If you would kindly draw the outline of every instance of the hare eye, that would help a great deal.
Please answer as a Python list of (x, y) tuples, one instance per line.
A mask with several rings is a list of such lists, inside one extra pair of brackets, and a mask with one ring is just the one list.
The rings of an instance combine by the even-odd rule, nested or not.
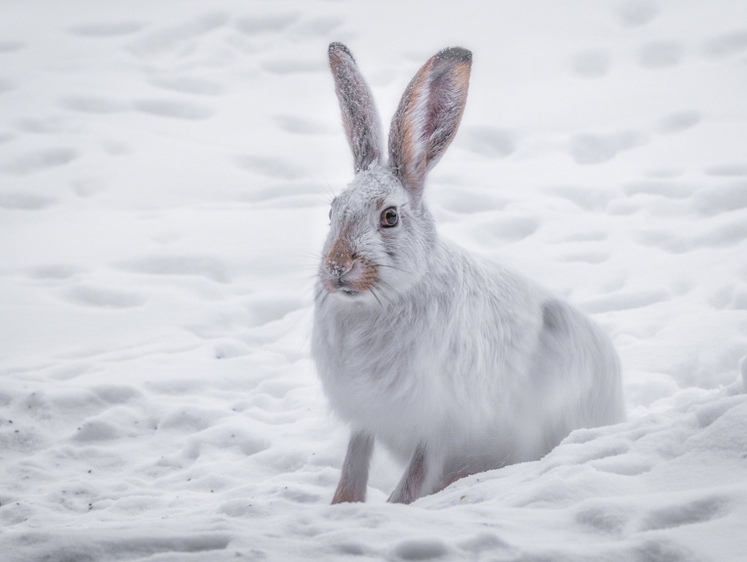
[(387, 228), (396, 226), (398, 222), (398, 213), (394, 207), (390, 207), (385, 210), (381, 213), (381, 225)]

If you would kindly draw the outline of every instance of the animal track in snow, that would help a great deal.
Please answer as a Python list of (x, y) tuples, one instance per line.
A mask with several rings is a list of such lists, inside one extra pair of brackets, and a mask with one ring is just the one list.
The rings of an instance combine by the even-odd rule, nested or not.
[(625, 194), (629, 196), (640, 194), (657, 195), (671, 199), (686, 199), (692, 196), (696, 190), (696, 186), (678, 182), (644, 180), (629, 183), (624, 185), (622, 189)]
[(684, 53), (684, 48), (680, 43), (673, 41), (656, 41), (647, 43), (640, 47), (637, 53), (637, 62), (642, 68), (653, 69), (667, 68), (677, 65), (682, 60)]
[(607, 51), (599, 49), (592, 49), (577, 53), (571, 57), (570, 64), (571, 70), (577, 75), (586, 78), (596, 78), (601, 77), (607, 74), (611, 65), (611, 56)]
[(297, 38), (316, 37), (326, 37), (343, 23), (342, 19), (335, 17), (320, 17), (308, 21), (302, 22), (294, 26), (290, 31), (291, 35)]
[(747, 30), (742, 29), (716, 37), (706, 42), (703, 47), (704, 52), (711, 57), (725, 57), (740, 54), (747, 49)]
[(408, 539), (400, 542), (393, 548), (393, 553), (397, 559), (410, 561), (423, 560), (431, 560), (446, 557), (450, 552), (450, 548), (444, 543), (435, 539)]
[(596, 313), (634, 309), (647, 306), (668, 300), (670, 296), (668, 292), (657, 290), (644, 291), (623, 293), (614, 293), (593, 299), (588, 300), (580, 305), (584, 310), (591, 313)]
[(126, 35), (134, 33), (140, 30), (144, 27), (142, 23), (131, 21), (125, 21), (121, 22), (103, 23), (81, 25), (70, 27), (69, 32), (74, 35), (84, 37), (106, 37)]
[(189, 44), (191, 40), (211, 32), (226, 25), (229, 20), (228, 14), (214, 13), (201, 16), (176, 26), (155, 30), (130, 46), (130, 52), (143, 58), (157, 56)]
[(10, 53), (15, 52), (21, 49), (25, 46), (22, 42), (6, 41), (0, 41), (0, 54), (5, 53)]
[(307, 60), (301, 59), (270, 59), (260, 63), (263, 69), (273, 74), (284, 75), (290, 74), (305, 73), (326, 72), (328, 69), (326, 64), (316, 59), (311, 59)]
[(692, 524), (703, 523), (727, 515), (731, 502), (726, 498), (715, 496), (694, 501), (684, 504), (670, 506), (653, 511), (641, 524), (641, 530), (646, 531), (666, 529)]
[(240, 31), (246, 34), (251, 35), (266, 33), (273, 33), (282, 31), (299, 19), (299, 15), (294, 13), (262, 17), (244, 17), (237, 20), (234, 25)]
[(152, 85), (168, 90), (192, 94), (214, 96), (222, 94), (225, 88), (222, 84), (202, 78), (186, 76), (174, 76), (170, 77), (154, 76), (149, 81)]
[(199, 120), (211, 117), (215, 113), (212, 109), (206, 106), (182, 101), (165, 99), (141, 99), (134, 102), (134, 107), (139, 111), (153, 115), (163, 117), (192, 120)]
[(69, 163), (78, 157), (78, 153), (72, 149), (66, 148), (50, 148), (28, 153), (13, 160), (5, 167), (8, 172), (19, 175), (25, 175), (65, 165)]
[(219, 283), (229, 283), (229, 276), (224, 263), (213, 258), (196, 256), (179, 256), (165, 255), (143, 258), (121, 264), (122, 269), (134, 272), (155, 275), (175, 275), (200, 276)]
[(462, 129), (459, 139), (459, 146), (476, 154), (492, 158), (501, 158), (507, 156), (516, 151), (516, 146), (514, 136), (511, 132), (501, 129), (493, 127), (477, 126), (473, 126)]
[(503, 210), (509, 202), (507, 200), (484, 193), (465, 189), (457, 191), (451, 190), (438, 193), (438, 196), (434, 196), (432, 200), (446, 210), (457, 213), (468, 214), (499, 210)]
[(578, 134), (571, 138), (568, 150), (570, 154), (578, 164), (594, 164), (606, 162), (614, 158), (618, 152), (634, 148), (648, 142), (647, 136), (639, 131), (625, 131), (609, 134)]
[(679, 133), (697, 125), (703, 118), (703, 114), (699, 111), (676, 111), (665, 116), (658, 120), (654, 125), (654, 130), (658, 133), (668, 135), (674, 133)]
[(609, 259), (609, 253), (598, 251), (590, 251), (586, 252), (580, 252), (572, 254), (568, 254), (560, 258), (563, 262), (581, 262), (593, 264), (603, 263)]
[(66, 300), (79, 305), (106, 308), (130, 308), (140, 306), (145, 303), (145, 298), (137, 293), (117, 291), (106, 289), (101, 289), (84, 286), (80, 286), (69, 289), (63, 293)]
[(669, 134), (678, 133), (688, 129), (696, 125), (701, 121), (703, 116), (701, 112), (693, 110), (686, 110), (672, 113), (663, 117), (656, 122), (654, 126), (655, 131), (662, 134)]
[(485, 231), (494, 237), (505, 241), (514, 242), (524, 239), (533, 234), (539, 228), (540, 224), (536, 218), (523, 216), (509, 216), (502, 214), (496, 220), (484, 226)]
[(626, 27), (638, 27), (646, 24), (654, 19), (659, 15), (660, 9), (655, 1), (649, 0), (629, 0), (619, 5), (618, 10), (618, 16), (622, 25)]
[(29, 210), (38, 210), (47, 208), (57, 203), (56, 199), (19, 192), (12, 192), (4, 193), (0, 192), (0, 208), (6, 209)]
[(621, 507), (609, 505), (611, 506), (585, 508), (577, 512), (574, 519), (579, 524), (590, 527), (598, 531), (615, 535), (620, 535), (628, 525), (630, 517)]
[(678, 254), (705, 247), (728, 247), (737, 245), (747, 238), (747, 222), (742, 217), (728, 222), (724, 221), (715, 226), (704, 229), (695, 234), (678, 235), (656, 230), (648, 230), (639, 232), (639, 242), (645, 245), (659, 247), (671, 253)]
[(735, 163), (731, 164), (726, 164), (710, 167), (705, 170), (705, 173), (710, 176), (735, 176), (739, 177), (743, 176), (747, 176), (747, 164), (743, 163)]
[(696, 192), (692, 201), (693, 206), (702, 214), (707, 215), (715, 215), (719, 213), (743, 209), (747, 207), (747, 182), (739, 182), (730, 184), (704, 188)]
[(130, 103), (109, 98), (88, 96), (72, 96), (63, 98), (58, 101), (58, 105), (63, 108), (86, 113), (102, 114), (119, 112), (131, 110), (132, 106)]
[(610, 201), (615, 198), (615, 193), (607, 189), (582, 186), (557, 186), (549, 189), (549, 191), (558, 195), (570, 201), (583, 209), (588, 211), (604, 209)]
[(242, 168), (262, 175), (275, 178), (291, 180), (300, 178), (305, 176), (307, 172), (291, 162), (275, 158), (250, 155), (241, 155), (234, 157), (234, 162)]
[(286, 115), (276, 115), (273, 119), (282, 130), (293, 133), (309, 135), (330, 134), (334, 132), (324, 122), (318, 121), (314, 121), (301, 117)]

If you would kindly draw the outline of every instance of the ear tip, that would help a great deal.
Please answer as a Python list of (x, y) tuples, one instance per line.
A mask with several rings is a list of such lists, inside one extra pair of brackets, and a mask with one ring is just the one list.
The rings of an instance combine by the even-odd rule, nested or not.
[(446, 61), (461, 62), (471, 64), (472, 60), (472, 53), (470, 50), (460, 47), (449, 47), (439, 52), (436, 56), (437, 59)]
[(342, 53), (354, 60), (352, 54), (348, 48), (343, 44), (339, 42), (333, 42), (329, 44), (328, 52), (330, 57), (336, 56), (340, 53)]

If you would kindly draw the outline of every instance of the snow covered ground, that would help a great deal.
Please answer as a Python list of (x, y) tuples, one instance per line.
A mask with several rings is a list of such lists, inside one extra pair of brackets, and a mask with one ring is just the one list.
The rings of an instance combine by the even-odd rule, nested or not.
[[(747, 7), (743, 0), (454, 2), (195, 1), (117, 2), (32, 0), (0, 3), (0, 559), (9, 562), (308, 560), (740, 561), (747, 559), (747, 397), (738, 363), (747, 353)], [(344, 41), (356, 56), (387, 123), (407, 82), (426, 59), (443, 47), (461, 44), (475, 53), (469, 98), (458, 138), (430, 177), (427, 197), (443, 236), (522, 271), (586, 310), (611, 334), (623, 362), (629, 421), (617, 426), (576, 432), (544, 459), (469, 477), (408, 507), (384, 503), (403, 469), (378, 449), (366, 504), (329, 506), (348, 439), (346, 428), (329, 415), (308, 354), (312, 282), (327, 223), (328, 202), (353, 176), (326, 58), (327, 44)]]

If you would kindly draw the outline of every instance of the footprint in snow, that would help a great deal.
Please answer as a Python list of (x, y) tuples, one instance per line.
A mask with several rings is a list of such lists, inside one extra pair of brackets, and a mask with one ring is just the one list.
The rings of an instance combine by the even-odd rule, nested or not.
[(110, 98), (89, 96), (69, 96), (58, 100), (58, 105), (62, 108), (85, 113), (102, 114), (121, 112), (131, 110), (132, 106), (130, 103)]
[(195, 18), (180, 25), (155, 30), (135, 42), (129, 47), (129, 51), (138, 57), (145, 58), (157, 57), (172, 51), (179, 50), (188, 45), (193, 40), (209, 33), (226, 25), (230, 19), (227, 14), (219, 13), (212, 13)]
[(640, 194), (651, 195), (656, 195), (670, 199), (686, 199), (692, 197), (696, 190), (697, 186), (676, 181), (675, 182), (662, 180), (658, 181), (654, 180), (642, 180), (625, 184), (622, 189), (627, 196), (632, 196)]
[(136, 293), (94, 288), (85, 286), (77, 286), (69, 289), (63, 292), (63, 299), (77, 305), (94, 307), (99, 308), (107, 308), (120, 309), (136, 307), (143, 305), (146, 300), (143, 296)]
[(326, 123), (319, 121), (315, 121), (300, 117), (289, 115), (284, 115), (275, 115), (273, 119), (278, 126), (284, 131), (292, 133), (308, 135), (322, 135), (336, 133)]
[(410, 561), (425, 560), (432, 560), (446, 557), (451, 553), (451, 549), (444, 543), (435, 539), (408, 539), (400, 542), (394, 547), (393, 552), (397, 559)]
[(662, 302), (669, 299), (670, 295), (667, 291), (659, 290), (649, 290), (649, 291), (614, 293), (588, 300), (580, 305), (584, 310), (590, 313), (599, 313), (634, 309), (641, 308)]
[(656, 18), (660, 14), (660, 9), (657, 3), (651, 0), (629, 0), (619, 5), (618, 10), (618, 15), (620, 23), (626, 27), (639, 27), (644, 25)]
[(657, 41), (644, 44), (639, 49), (636, 56), (639, 66), (649, 69), (659, 69), (672, 67), (680, 63), (684, 55), (684, 48), (680, 43), (673, 41)]
[(34, 151), (18, 157), (5, 166), (5, 170), (10, 173), (18, 175), (26, 175), (66, 165), (78, 157), (78, 153), (70, 148), (61, 147), (59, 148), (51, 148)]
[(6, 41), (0, 41), (0, 54), (9, 53), (15, 52), (21, 49), (25, 46), (22, 42)]
[(57, 200), (47, 197), (39, 196), (31, 194), (19, 192), (0, 193), (0, 208), (11, 210), (39, 210), (44, 209), (56, 204)]
[(644, 245), (658, 247), (670, 253), (678, 254), (702, 248), (731, 247), (739, 244), (747, 238), (747, 223), (739, 216), (736, 220), (721, 222), (715, 226), (695, 234), (679, 235), (657, 230), (645, 230), (640, 232), (638, 236), (639, 242)]
[(273, 74), (282, 75), (305, 73), (328, 72), (327, 64), (321, 60), (315, 59), (305, 60), (307, 59), (270, 59), (260, 63), (264, 70)]
[(642, 531), (648, 531), (675, 528), (680, 526), (707, 522), (713, 519), (723, 517), (729, 514), (731, 510), (731, 502), (728, 498), (717, 496), (712, 496), (682, 504), (669, 506), (655, 510), (644, 519), (640, 527)]
[(649, 138), (643, 133), (635, 130), (604, 134), (578, 134), (571, 138), (568, 148), (569, 153), (577, 163), (582, 165), (604, 163), (614, 158), (619, 152), (637, 147), (647, 143)]
[(163, 275), (196, 276), (203, 277), (218, 283), (228, 283), (230, 280), (225, 263), (211, 257), (164, 255), (143, 258), (124, 263), (120, 265), (123, 270), (152, 275)]
[(710, 216), (725, 212), (729, 212), (742, 209), (747, 208), (747, 182), (741, 182), (704, 188), (696, 192), (693, 198), (692, 203), (695, 209), (702, 214)]
[(747, 30), (743, 29), (716, 37), (708, 41), (704, 44), (703, 49), (706, 55), (712, 58), (718, 58), (736, 55), (741, 53), (747, 50)]
[(131, 34), (141, 30), (144, 26), (142, 23), (134, 21), (121, 21), (123, 22), (99, 23), (74, 26), (68, 29), (72, 35), (83, 37), (114, 37)]
[(211, 117), (215, 113), (212, 109), (206, 106), (192, 103), (166, 99), (141, 99), (134, 102), (135, 109), (144, 113), (162, 117), (191, 120), (199, 120)]
[(484, 127), (475, 126), (465, 128), (461, 133), (458, 146), (476, 154), (492, 158), (501, 158), (511, 155), (516, 149), (516, 142), (515, 135), (509, 131), (503, 129), (492, 127)]
[(551, 192), (573, 203), (582, 209), (589, 211), (605, 209), (610, 202), (617, 196), (612, 190), (594, 187), (578, 186), (558, 186), (550, 188)]
[(688, 129), (698, 124), (702, 120), (703, 116), (701, 112), (692, 110), (674, 112), (659, 119), (654, 125), (654, 130), (661, 134), (669, 134), (678, 133)]
[(300, 23), (289, 30), (292, 37), (300, 39), (304, 38), (325, 37), (342, 25), (343, 19), (332, 17), (322, 17)]
[(148, 80), (154, 86), (167, 90), (191, 94), (211, 96), (216, 96), (222, 94), (225, 89), (224, 85), (213, 81), (196, 77), (184, 76), (163, 77), (159, 76), (155, 76)]
[(299, 15), (294, 13), (262, 17), (244, 17), (237, 20), (234, 25), (236, 29), (248, 35), (256, 35), (266, 33), (273, 33), (282, 31), (299, 19)]
[(743, 163), (733, 163), (731, 164), (726, 164), (709, 167), (705, 171), (706, 174), (710, 176), (729, 176), (736, 177), (747, 176), (747, 164)]
[(265, 157), (250, 155), (240, 155), (234, 157), (233, 160), (239, 167), (262, 175), (280, 179), (292, 180), (300, 178), (306, 175), (305, 170), (288, 161), (270, 157)]

